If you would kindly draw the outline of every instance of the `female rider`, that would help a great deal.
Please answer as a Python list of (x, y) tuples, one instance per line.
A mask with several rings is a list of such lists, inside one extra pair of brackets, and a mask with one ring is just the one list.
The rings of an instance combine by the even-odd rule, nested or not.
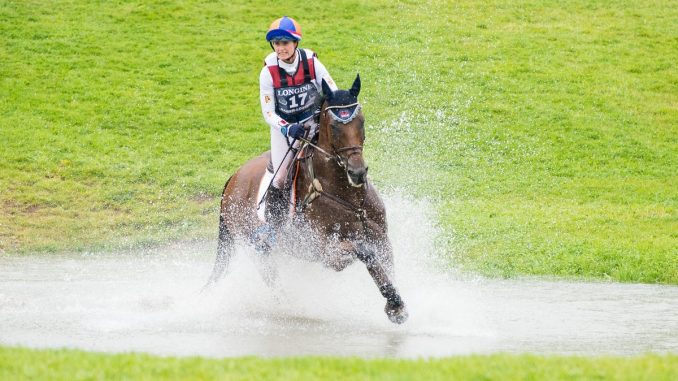
[(270, 179), (277, 172), (267, 193), (264, 214), (269, 230), (277, 231), (284, 222), (289, 204), (284, 188), (289, 164), (293, 158), (289, 148), (299, 143), (295, 141), (304, 135), (313, 122), (313, 117), (323, 79), (334, 92), (337, 87), (327, 70), (313, 51), (297, 47), (302, 37), (301, 26), (293, 19), (285, 16), (274, 21), (265, 35), (273, 50), (265, 59), (264, 66), (260, 74), (260, 99), (263, 116), (270, 128), (271, 140), (271, 164), (268, 168)]

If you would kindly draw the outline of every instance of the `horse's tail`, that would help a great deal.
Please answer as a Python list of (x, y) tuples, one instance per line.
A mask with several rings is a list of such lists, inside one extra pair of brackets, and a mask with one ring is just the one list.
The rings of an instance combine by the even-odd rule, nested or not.
[(219, 240), (220, 244), (223, 241), (221, 237), (226, 238), (227, 235), (232, 241), (232, 236), (225, 223), (224, 207), (225, 199), (225, 192), (228, 185), (232, 178), (232, 176), (227, 179), (227, 180), (223, 188), (222, 193), (222, 197), (220, 205), (219, 220)]
[(211, 275), (205, 287), (206, 288), (220, 280), (223, 276), (228, 266), (232, 253), (234, 240), (232, 232), (228, 228), (223, 210), (224, 202), (224, 197), (225, 191), (232, 177), (229, 177), (222, 192), (222, 197), (219, 215), (219, 233), (217, 253), (215, 264)]

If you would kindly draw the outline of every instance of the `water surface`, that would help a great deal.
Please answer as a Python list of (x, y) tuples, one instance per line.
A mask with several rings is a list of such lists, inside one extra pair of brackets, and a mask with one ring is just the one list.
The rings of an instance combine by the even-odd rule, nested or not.
[(239, 249), (225, 280), (209, 292), (199, 293), (211, 270), (215, 243), (190, 243), (148, 251), (121, 253), (0, 257), (0, 344), (47, 348), (65, 347), (110, 352), (136, 351), (164, 355), (240, 356), (245, 355), (276, 356), (321, 355), (412, 358), (500, 352), (556, 354), (630, 355), (651, 352), (678, 352), (678, 286), (529, 280), (492, 280), (463, 278), (437, 267), (433, 247), (435, 228), (430, 224), (425, 205), (393, 197), (386, 202), (391, 210), (392, 237), (396, 254), (397, 285), (410, 309), (410, 321), (400, 326), (389, 323), (383, 311), (384, 302), (364, 267), (358, 262), (339, 274), (315, 264), (280, 255), (275, 258), (281, 270), (278, 287), (270, 290), (259, 277), (249, 249)]

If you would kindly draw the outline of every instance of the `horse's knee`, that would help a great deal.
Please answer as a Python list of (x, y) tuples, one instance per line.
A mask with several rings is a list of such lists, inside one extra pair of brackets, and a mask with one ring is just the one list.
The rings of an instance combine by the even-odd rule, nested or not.
[(393, 255), (391, 250), (380, 250), (378, 254), (378, 257), (380, 262), (387, 273), (392, 277), (394, 272), (394, 266)]
[(356, 245), (356, 256), (360, 261), (364, 263), (369, 267), (373, 266), (377, 260), (377, 257), (374, 250), (368, 247), (364, 244), (360, 243), (361, 244)]

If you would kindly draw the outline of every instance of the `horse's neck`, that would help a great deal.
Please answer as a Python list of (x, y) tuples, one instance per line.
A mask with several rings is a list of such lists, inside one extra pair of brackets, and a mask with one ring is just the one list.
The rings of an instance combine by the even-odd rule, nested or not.
[[(312, 157), (312, 161), (315, 177), (322, 179), (320, 180), (330, 181), (333, 186), (342, 186), (344, 181), (348, 184), (348, 178), (342, 179), (342, 173), (345, 172), (343, 168), (339, 166), (335, 158), (321, 152), (316, 151)], [(319, 144), (319, 147), (328, 153), (333, 153), (333, 148)]]

